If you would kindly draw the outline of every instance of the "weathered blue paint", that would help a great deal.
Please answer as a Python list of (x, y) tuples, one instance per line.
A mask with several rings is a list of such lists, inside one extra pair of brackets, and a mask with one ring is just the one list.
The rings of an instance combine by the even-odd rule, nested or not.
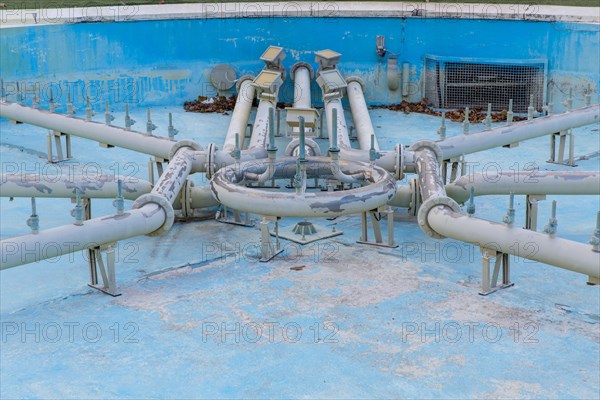
[[(358, 74), (367, 82), (367, 100), (372, 103), (401, 100), (399, 90), (391, 94), (386, 85), (386, 59), (380, 60), (375, 51), (375, 35), (386, 35), (386, 48), (411, 65), (412, 99), (419, 99), (419, 78), (425, 54), (454, 57), (523, 59), (545, 59), (548, 63), (549, 80), (557, 104), (571, 86), (580, 97), (589, 83), (596, 90), (600, 81), (597, 57), (589, 56), (600, 53), (600, 25), (552, 22), (406, 18), (243, 18), (238, 19), (210, 19), (52, 25), (3, 29), (0, 38), (0, 75), (5, 81), (8, 93), (14, 92), (14, 81), (30, 88), (37, 81), (42, 89), (42, 102), (49, 99), (49, 88), (66, 103), (66, 91), (72, 91), (74, 102), (81, 104), (86, 90), (94, 102), (109, 99), (120, 109), (125, 101), (143, 105), (159, 105), (215, 93), (208, 79), (210, 69), (217, 63), (229, 63), (241, 74), (258, 72), (262, 66), (258, 58), (268, 44), (283, 46), (288, 54), (285, 63), (288, 67), (297, 61), (314, 62), (313, 51), (329, 47), (343, 54), (341, 68), (345, 75)], [(281, 90), (282, 100), (292, 101), (293, 90), (289, 79)], [(313, 97), (317, 103), (321, 94), (315, 86)]]

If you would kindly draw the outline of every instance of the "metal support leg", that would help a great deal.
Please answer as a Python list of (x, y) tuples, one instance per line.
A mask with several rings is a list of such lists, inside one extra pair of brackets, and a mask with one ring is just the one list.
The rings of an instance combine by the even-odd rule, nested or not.
[[(391, 207), (387, 206), (384, 210), (381, 209), (368, 211), (370, 212), (373, 232), (375, 240), (371, 242), (368, 238), (367, 212), (363, 212), (361, 216), (361, 238), (357, 242), (357, 243), (394, 248), (399, 246), (394, 242), (393, 227), (393, 221), (394, 223), (393, 215), (394, 213)], [(381, 221), (384, 214), (388, 224), (387, 228), (388, 238), (387, 243), (384, 242), (381, 230)]]
[(157, 157), (153, 158), (155, 159), (149, 159), (148, 164), (148, 173), (149, 181), (153, 186), (155, 183), (155, 178), (154, 171), (155, 165), (158, 174), (158, 178), (159, 180), (164, 171), (164, 168), (163, 163), (165, 163), (165, 160)]
[(526, 214), (525, 229), (528, 229), (536, 232), (537, 228), (538, 206), (538, 202), (546, 199), (546, 195), (526, 195)]
[[(510, 255), (496, 251), (497, 250), (482, 247), (482, 273), (481, 290), (478, 294), (485, 296), (500, 290), (513, 286), (515, 284), (510, 282)], [(502, 283), (498, 286), (498, 278), (501, 271), (502, 273)], [(491, 271), (491, 265), (493, 261), (494, 267), (493, 271)]]
[[(48, 131), (47, 139), (48, 161), (54, 163), (66, 160), (72, 158), (71, 146), (70, 135), (66, 134), (56, 131), (49, 132)], [(66, 159), (64, 155), (61, 137), (65, 137)], [(53, 147), (57, 148), (56, 149), (56, 158), (54, 158), (53, 153)]]
[[(95, 271), (90, 270), (92, 279), (92, 281), (88, 286), (115, 297), (122, 295), (118, 291), (116, 283), (115, 264), (116, 259), (115, 252), (116, 243), (112, 243), (102, 246), (94, 247), (89, 250), (91, 256), (93, 256)], [(98, 284), (97, 273), (99, 269), (102, 279), (102, 284)], [(106, 264), (102, 257), (102, 252), (106, 253)], [(92, 265), (90, 261), (90, 269)]]
[[(230, 209), (223, 205), (223, 210), (218, 212), (216, 220), (219, 222), (224, 223), (241, 226), (250, 227), (255, 226), (255, 221), (250, 218), (250, 213), (246, 212), (242, 213), (238, 210)], [(229, 216), (229, 211), (231, 211), (232, 217)]]
[(263, 217), (260, 223), (261, 235), (261, 257), (259, 261), (263, 262), (267, 262), (271, 260), (284, 250), (280, 247), (278, 232), (278, 220), (276, 217), (274, 218), (275, 226), (275, 235), (276, 241), (274, 245), (272, 241), (271, 242), (269, 228), (268, 226), (271, 218)]

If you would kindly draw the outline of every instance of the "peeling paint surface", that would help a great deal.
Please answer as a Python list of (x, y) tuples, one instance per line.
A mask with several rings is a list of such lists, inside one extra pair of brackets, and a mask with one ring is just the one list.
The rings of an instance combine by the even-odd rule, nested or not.
[[(514, 287), (486, 297), (477, 295), (481, 271), (479, 249), (449, 240), (439, 241), (427, 237), (405, 210), (397, 209), (395, 226), (396, 250), (355, 244), (360, 236), (360, 217), (352, 216), (316, 222), (344, 231), (344, 235), (302, 247), (283, 240), (284, 253), (270, 263), (259, 263), (259, 230), (206, 221), (175, 224), (166, 236), (136, 238), (117, 244), (117, 279), (123, 296), (110, 298), (85, 286), (89, 277), (82, 253), (3, 271), (0, 276), (0, 318), (6, 329), (10, 322), (33, 330), (40, 323), (39, 344), (33, 334), (6, 336), (0, 355), (0, 397), (117, 398), (277, 397), (360, 398), (496, 398), (501, 397), (564, 398), (597, 398), (600, 366), (600, 288), (586, 285), (581, 275), (520, 259), (511, 260)], [(566, 169), (543, 161), (548, 155), (547, 137), (524, 142), (514, 149), (496, 149), (469, 156), (474, 171), (493, 177), (497, 169), (507, 173), (526, 170), (534, 162), (541, 172)], [(398, 113), (380, 109), (369, 111), (382, 149), (391, 149), (403, 133), (402, 141), (435, 140), (439, 120), (430, 116)], [(121, 148), (99, 149), (95, 143), (76, 138), (72, 144), (75, 158), (62, 167), (98, 165), (105, 175), (112, 171), (146, 180), (147, 157)], [(550, 200), (559, 200), (559, 236), (585, 243), (593, 229), (598, 203), (595, 196), (551, 196), (540, 204), (540, 221), (548, 220)], [(228, 122), (228, 116), (187, 114), (174, 106), (154, 111), (153, 120), (158, 126), (167, 126), (167, 113), (172, 111), (181, 139), (222, 143)], [(29, 200), (1, 198), (2, 239), (28, 232)], [(0, 122), (1, 141), (44, 152), (45, 129)], [(72, 222), (70, 200), (38, 199), (42, 230)], [(0, 147), (2, 162), (23, 172), (55, 171), (35, 155), (12, 147)], [(478, 216), (499, 222), (508, 202), (506, 196), (487, 196), (476, 201)], [(576, 155), (598, 149), (598, 127), (576, 128)], [(94, 217), (114, 212), (111, 199), (93, 201)], [(600, 170), (598, 158), (583, 161), (571, 171)], [(95, 325), (88, 325), (88, 337), (82, 338), (83, 325), (95, 322), (102, 330), (102, 337), (93, 343)], [(517, 221), (523, 221), (524, 197), (516, 196)], [(43, 338), (53, 338), (55, 324), (62, 326), (62, 337), (55, 344)], [(461, 124), (449, 122), (448, 136), (462, 134)], [(132, 108), (132, 117), (143, 120), (145, 109)], [(208, 183), (198, 174), (192, 176), (197, 186)], [(277, 137), (277, 147), (283, 151), (287, 139)], [(69, 323), (74, 324), (74, 341), (69, 343)], [(328, 140), (316, 139), (323, 150)], [(221, 337), (221, 327), (233, 331)], [(297, 327), (303, 332), (296, 342)]]

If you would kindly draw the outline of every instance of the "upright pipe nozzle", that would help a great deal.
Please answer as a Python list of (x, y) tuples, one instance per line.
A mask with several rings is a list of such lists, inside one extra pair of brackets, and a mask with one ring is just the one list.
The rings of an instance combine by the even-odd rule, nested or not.
[(77, 187), (75, 190), (76, 198), (76, 205), (74, 209), (72, 210), (71, 214), (75, 219), (74, 225), (78, 225), (79, 226), (83, 225), (83, 209), (80, 191)]
[(546, 233), (552, 236), (556, 234), (557, 230), (558, 222), (556, 218), (556, 211), (557, 205), (556, 200), (553, 200), (552, 205), (551, 217), (550, 218), (548, 224), (544, 229), (544, 233)]
[(600, 252), (600, 211), (597, 213), (596, 228), (592, 235), (589, 242), (592, 246), (592, 250), (596, 252)]
[(170, 111), (168, 114), (169, 120), (168, 131), (168, 135), (171, 140), (174, 140), (175, 135), (179, 132), (178, 130), (174, 128), (172, 121), (172, 114)]
[(469, 202), (467, 208), (467, 213), (470, 215), (474, 215), (476, 210), (476, 209), (474, 201), (474, 195), (475, 189), (473, 185), (470, 189), (470, 193)]
[(299, 116), (298, 118), (299, 124), (299, 159), (302, 163), (306, 161), (305, 154), (305, 120), (303, 116)]
[(464, 116), (463, 127), (463, 132), (466, 136), (469, 132), (469, 130), (470, 120), (469, 122), (470, 111), (469, 107), (466, 107), (464, 112), (465, 118)]
[(123, 214), (124, 210), (124, 199), (122, 191), (122, 180), (118, 178), (117, 185), (117, 196), (113, 203), (113, 204), (117, 210), (117, 215), (119, 215)]
[(26, 221), (27, 225), (31, 228), (32, 233), (35, 234), (39, 233), (39, 216), (37, 215), (36, 206), (36, 202), (35, 197), (31, 197), (31, 206), (32, 210), (30, 218)]
[(269, 118), (268, 123), (269, 145), (267, 150), (270, 151), (276, 151), (277, 149), (275, 143), (275, 136), (274, 115), (274, 109), (269, 107), (268, 120)]
[(331, 145), (329, 151), (332, 152), (339, 152), (339, 150), (337, 140), (337, 109), (333, 108), (331, 112), (332, 112), (331, 123)]
[(503, 222), (507, 224), (509, 227), (513, 225), (515, 216), (514, 201), (514, 193), (512, 192), (510, 193), (509, 202), (509, 206), (506, 214), (503, 218)]

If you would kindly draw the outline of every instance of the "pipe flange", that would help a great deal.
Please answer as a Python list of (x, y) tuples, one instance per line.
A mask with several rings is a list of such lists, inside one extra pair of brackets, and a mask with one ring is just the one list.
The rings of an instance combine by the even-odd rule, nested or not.
[(202, 151), (202, 147), (197, 143), (193, 141), (189, 140), (185, 139), (187, 140), (182, 140), (175, 143), (171, 148), (169, 154), (169, 160), (173, 159), (177, 151), (179, 151), (181, 148), (186, 147), (190, 148), (193, 150), (198, 151)]
[(238, 79), (237, 80), (235, 85), (237, 93), (239, 94), (241, 86), (242, 83), (247, 80), (252, 80), (252, 81), (256, 78), (253, 76), (248, 74), (242, 76)]
[(165, 221), (161, 227), (150, 233), (146, 236), (157, 236), (162, 234), (168, 231), (172, 226), (174, 222), (175, 215), (174, 210), (171, 204), (163, 197), (155, 193), (148, 193), (143, 195), (136, 199), (132, 206), (132, 209), (138, 209), (150, 203), (153, 203), (161, 207), (165, 213)]
[(295, 78), (295, 72), (298, 68), (303, 67), (307, 68), (309, 72), (311, 82), (314, 78), (314, 71), (313, 67), (309, 64), (305, 62), (296, 62), (290, 69), (290, 76), (293, 81)]
[[(321, 151), (319, 145), (313, 140), (309, 138), (305, 138), (305, 146), (310, 147), (313, 153), (312, 156), (321, 156)], [(286, 147), (284, 154), (287, 156), (293, 156), (293, 152), (299, 145), (299, 138), (294, 138)]]
[(361, 87), (361, 89), (364, 93), (365, 89), (365, 84), (363, 80), (360, 77), (356, 76), (352, 76), (345, 78), (347, 84), (351, 83), (352, 82), (358, 82)]
[(395, 168), (395, 176), (397, 180), (402, 180), (404, 177), (404, 147), (402, 144), (398, 143), (396, 146), (395, 159), (396, 159)]
[(450, 208), (454, 211), (459, 213), (461, 212), (460, 207), (457, 202), (452, 199), (448, 197), (431, 197), (424, 202), (420, 207), (417, 214), (417, 220), (420, 227), (428, 236), (438, 239), (442, 239), (446, 236), (441, 235), (434, 230), (429, 224), (428, 219), (428, 215), (431, 210), (435, 207), (441, 205), (446, 206)]
[(425, 148), (432, 150), (436, 155), (436, 159), (441, 160), (443, 154), (441, 149), (437, 143), (431, 141), (425, 140), (421, 140), (416, 142), (409, 147), (409, 150), (415, 152), (424, 148)]
[(216, 163), (216, 152), (218, 148), (217, 147), (214, 143), (210, 143), (207, 148), (207, 155), (206, 159), (207, 159), (206, 165), (205, 172), (207, 179), (211, 179), (215, 172), (216, 168), (215, 169)]
[(182, 195), (181, 200), (182, 212), (185, 218), (190, 218), (193, 216), (192, 199), (192, 195), (191, 191), (194, 186), (194, 182), (188, 179), (182, 191), (181, 190)]

